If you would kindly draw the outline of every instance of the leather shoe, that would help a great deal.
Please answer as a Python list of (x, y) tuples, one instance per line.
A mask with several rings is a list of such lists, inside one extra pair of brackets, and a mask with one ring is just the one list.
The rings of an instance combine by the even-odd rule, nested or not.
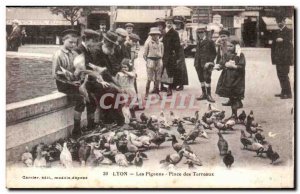
[(223, 106), (231, 106), (232, 104), (232, 103), (229, 99), (228, 102), (222, 103)]
[(207, 99), (207, 95), (206, 94), (202, 94), (200, 97), (196, 98), (198, 101), (205, 100)]
[(278, 97), (282, 97), (282, 96), (281, 92), (280, 94), (276, 94), (273, 96)]
[(211, 95), (207, 95), (207, 101), (214, 103), (215, 101), (212, 97)]
[(185, 86), (181, 85), (177, 87), (176, 90), (177, 91), (181, 91), (185, 88), (183, 87)]
[(280, 97), (282, 99), (291, 99), (292, 97), (292, 95), (289, 95), (285, 94)]

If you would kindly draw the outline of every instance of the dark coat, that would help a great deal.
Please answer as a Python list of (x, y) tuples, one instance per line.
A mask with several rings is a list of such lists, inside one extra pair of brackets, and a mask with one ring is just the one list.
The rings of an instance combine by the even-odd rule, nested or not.
[(174, 75), (174, 73), (176, 69), (176, 60), (179, 60), (180, 58), (180, 54), (179, 54), (181, 46), (180, 45), (180, 39), (177, 31), (172, 28), (163, 36), (163, 37), (162, 41), (164, 45), (163, 67), (163, 70), (166, 69), (168, 75), (171, 79)]
[(208, 62), (214, 62), (214, 61), (216, 57), (216, 49), (214, 41), (210, 40), (206, 38), (200, 43), (199, 41), (197, 44), (195, 58), (194, 65), (196, 69), (200, 68), (204, 68), (205, 64)]
[[(93, 63), (94, 65), (93, 60), (92, 53), (88, 50), (81, 44), (78, 44), (80, 45), (73, 50), (79, 54), (77, 55), (83, 54), (83, 55), (85, 59), (85, 64), (87, 65), (89, 63)], [(88, 67), (87, 69), (89, 69)]]
[[(245, 88), (245, 67), (246, 63), (244, 54), (242, 52), (238, 57), (235, 53), (233, 56), (229, 57), (229, 56), (225, 54), (223, 58), (221, 59), (220, 64), (223, 68), (223, 70), (220, 76), (217, 84), (216, 93), (217, 94), (222, 97), (243, 99), (244, 98)], [(225, 63), (229, 61), (230, 60), (234, 60), (236, 65), (239, 67), (236, 69), (230, 69), (225, 67)]]
[[(271, 52), (272, 64), (276, 65), (280, 65), (289, 66), (293, 65), (294, 61), (294, 56), (293, 58), (294, 51), (292, 41), (292, 31), (286, 27), (285, 26), (282, 30), (278, 30), (274, 31), (273, 41), (272, 43)], [(281, 42), (276, 42), (277, 37), (278, 38), (282, 38), (284, 40)]]
[(13, 51), (17, 51), (19, 46), (21, 45), (21, 38), (22, 36), (21, 29), (18, 25), (10, 34), (7, 39), (8, 46), (8, 50)]
[(183, 85), (188, 85), (188, 75), (185, 60), (185, 56), (183, 47), (181, 47), (179, 53), (180, 58), (179, 61), (176, 66), (176, 70), (174, 74), (173, 84), (176, 86)]

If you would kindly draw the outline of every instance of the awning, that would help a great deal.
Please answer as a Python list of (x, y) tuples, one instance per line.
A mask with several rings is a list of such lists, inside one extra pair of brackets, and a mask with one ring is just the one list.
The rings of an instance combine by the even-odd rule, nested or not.
[(47, 7), (42, 8), (40, 7), (22, 7), (14, 8), (10, 7), (6, 9), (6, 25), (11, 25), (12, 21), (16, 19), (20, 21), (20, 25), (67, 25), (67, 26), (71, 25), (70, 21), (67, 21), (67, 20), (62, 17), (64, 16), (52, 14), (49, 8)]
[(165, 18), (165, 17), (170, 15), (170, 10), (158, 10), (140, 9), (117, 9), (117, 15), (116, 22), (124, 23), (128, 22), (135, 23), (154, 23), (157, 17), (158, 18)]
[[(275, 30), (279, 29), (279, 28), (276, 21), (275, 17), (262, 17), (263, 20), (266, 25), (267, 30)], [(293, 23), (291, 19), (287, 18), (286, 19), (286, 26), (291, 29), (293, 29)]]

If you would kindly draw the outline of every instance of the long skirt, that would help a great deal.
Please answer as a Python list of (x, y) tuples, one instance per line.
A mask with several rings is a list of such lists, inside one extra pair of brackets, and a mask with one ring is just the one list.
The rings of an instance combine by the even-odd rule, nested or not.
[(187, 69), (185, 61), (184, 49), (181, 47), (179, 55), (180, 55), (180, 59), (178, 64), (176, 64), (176, 71), (174, 73), (174, 77), (173, 84), (176, 86), (184, 85), (188, 85), (188, 76)]

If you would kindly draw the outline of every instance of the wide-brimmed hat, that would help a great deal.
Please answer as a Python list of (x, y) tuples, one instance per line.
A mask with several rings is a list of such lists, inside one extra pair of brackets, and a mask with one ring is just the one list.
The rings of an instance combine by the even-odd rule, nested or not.
[(86, 39), (99, 38), (100, 37), (100, 33), (97, 32), (97, 31), (90, 29), (85, 29), (83, 33), (83, 35)]
[(134, 27), (134, 24), (132, 23), (126, 23), (125, 25), (126, 29), (128, 27)]
[(173, 16), (169, 16), (165, 18), (165, 22), (170, 21), (174, 22), (174, 17)]
[(205, 27), (198, 27), (196, 30), (197, 33), (201, 33), (201, 32), (205, 33), (207, 30), (207, 28)]
[(120, 36), (127, 37), (128, 35), (128, 33), (125, 29), (121, 28), (117, 28), (115, 32), (116, 32), (116, 34)]
[(176, 23), (185, 23), (185, 18), (181, 16), (174, 16), (173, 20), (175, 24)]
[(220, 37), (221, 35), (225, 35), (230, 36), (230, 32), (228, 30), (224, 29), (222, 29), (219, 33)]
[(140, 41), (140, 37), (136, 34), (132, 33), (130, 35), (129, 33), (129, 38), (133, 40)]
[(151, 35), (155, 35), (154, 34), (160, 35), (161, 33), (159, 29), (160, 28), (154, 27), (153, 27), (149, 30), (151, 31), (147, 34)]
[(63, 37), (69, 34), (77, 36), (79, 36), (79, 32), (73, 29), (69, 29), (65, 30), (61, 33), (62, 37)]
[(165, 19), (163, 18), (156, 18), (155, 23), (165, 23)]
[(117, 38), (118, 40), (118, 35), (115, 33), (111, 31), (106, 32), (104, 35), (103, 33), (103, 38), (104, 38), (110, 42), (116, 45), (118, 45)]

